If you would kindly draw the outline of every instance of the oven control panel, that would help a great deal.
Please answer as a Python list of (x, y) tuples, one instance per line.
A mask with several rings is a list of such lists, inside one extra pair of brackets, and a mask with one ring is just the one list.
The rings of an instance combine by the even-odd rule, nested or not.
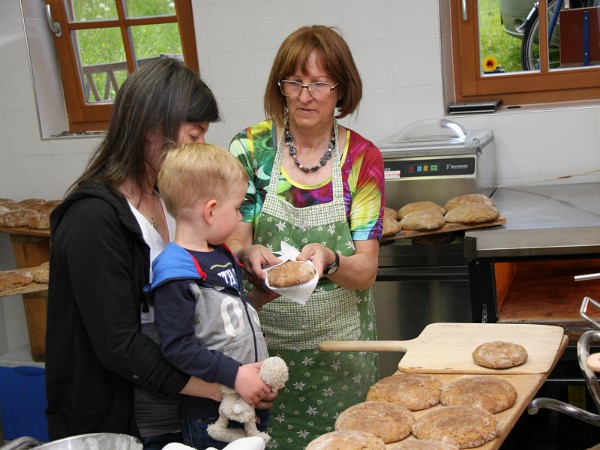
[(404, 159), (398, 160), (386, 160), (384, 156), (384, 172), (385, 180), (390, 180), (404, 178), (432, 177), (441, 176), (445, 177), (450, 176), (455, 176), (474, 175), (476, 170), (476, 157), (470, 157), (430, 158)]

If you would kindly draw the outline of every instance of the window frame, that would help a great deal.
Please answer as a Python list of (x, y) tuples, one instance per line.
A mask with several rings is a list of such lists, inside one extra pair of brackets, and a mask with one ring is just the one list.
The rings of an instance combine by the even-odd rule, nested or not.
[(108, 128), (113, 102), (87, 103), (80, 76), (78, 61), (78, 56), (73, 45), (72, 32), (77, 30), (119, 27), (121, 31), (127, 63), (128, 72), (133, 73), (136, 68), (136, 63), (133, 59), (131, 37), (127, 30), (131, 26), (155, 24), (174, 23), (178, 24), (182, 47), (184, 61), (187, 67), (199, 73), (198, 59), (194, 27), (192, 5), (191, 0), (173, 0), (175, 4), (175, 16), (133, 17), (129, 18), (125, 16), (121, 0), (116, 1), (118, 15), (117, 19), (75, 22), (69, 22), (64, 0), (45, 0), (51, 11), (52, 20), (60, 25), (62, 33), (60, 37), (53, 36), (60, 71), (69, 129), (70, 132), (103, 131)]
[[(501, 99), (504, 105), (517, 105), (562, 102), (584, 100), (600, 99), (600, 70), (599, 66), (548, 71), (548, 64), (546, 60), (541, 60), (541, 68), (539, 72), (520, 72), (498, 75), (482, 75), (479, 51), (479, 33), (477, 0), (463, 0), (466, 5), (467, 21), (463, 20), (462, 0), (450, 0), (452, 51), (455, 97), (456, 102), (473, 102), (492, 99)], [(548, 29), (545, 21), (540, 21), (540, 34), (546, 35)], [(546, 5), (545, 1), (540, 1), (540, 16), (545, 16)], [(547, 43), (542, 41), (540, 52), (547, 53)]]

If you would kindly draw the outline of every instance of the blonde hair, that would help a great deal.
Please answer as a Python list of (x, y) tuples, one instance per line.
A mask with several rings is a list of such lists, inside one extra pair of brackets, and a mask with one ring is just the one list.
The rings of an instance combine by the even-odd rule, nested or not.
[(169, 213), (175, 218), (179, 217), (182, 211), (195, 205), (202, 199), (214, 199), (221, 200), (228, 197), (233, 187), (248, 183), (248, 174), (237, 158), (220, 146), (208, 144), (185, 144), (168, 152), (165, 158), (158, 177), (157, 184), (161, 196)]

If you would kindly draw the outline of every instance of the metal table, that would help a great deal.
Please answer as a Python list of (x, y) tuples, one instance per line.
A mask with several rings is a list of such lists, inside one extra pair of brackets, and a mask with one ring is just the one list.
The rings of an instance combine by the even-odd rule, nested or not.
[(498, 188), (492, 197), (501, 213), (506, 219), (506, 224), (500, 229), (484, 229), (465, 232), (465, 256), (469, 259), (493, 257), (512, 257), (580, 255), (600, 254), (600, 183), (585, 183), (581, 184)]

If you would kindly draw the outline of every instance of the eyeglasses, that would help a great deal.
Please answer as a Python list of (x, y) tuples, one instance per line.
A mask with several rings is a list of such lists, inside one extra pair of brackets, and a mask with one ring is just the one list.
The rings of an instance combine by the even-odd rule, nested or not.
[(314, 99), (324, 100), (329, 98), (332, 92), (339, 84), (332, 85), (325, 82), (315, 82), (305, 85), (296, 81), (286, 80), (277, 81), (281, 92), (285, 97), (298, 98), (305, 87)]

